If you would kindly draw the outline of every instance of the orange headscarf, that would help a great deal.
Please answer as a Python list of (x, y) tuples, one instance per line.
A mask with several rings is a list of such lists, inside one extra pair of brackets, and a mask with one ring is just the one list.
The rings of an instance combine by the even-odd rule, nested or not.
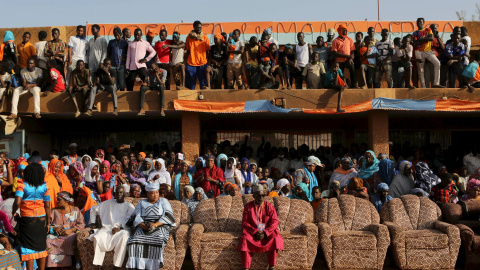
[(73, 189), (70, 182), (67, 177), (63, 172), (63, 166), (58, 175), (60, 178), (62, 183), (61, 188), (55, 176), (55, 168), (56, 164), (60, 162), (63, 164), (63, 162), (57, 159), (52, 159), (48, 165), (48, 170), (45, 177), (45, 181), (47, 185), (50, 190), (51, 200), (51, 208), (57, 207), (57, 193), (61, 191), (66, 191), (73, 195)]
[(214, 35), (214, 38), (218, 38), (220, 40), (224, 43), (226, 42), (224, 37), (222, 35), (218, 34)]
[(86, 188), (85, 186), (81, 188), (82, 191), (87, 194), (87, 197), (85, 205), (83, 209), (81, 210), (83, 214), (97, 204), (93, 196), (93, 192), (87, 187)]
[[(339, 36), (344, 37), (348, 36), (347, 35), (343, 35), (343, 31), (342, 31), (343, 29), (347, 30), (347, 28), (342, 24), (340, 24), (337, 29), (337, 30), (339, 34)], [(348, 30), (347, 33), (348, 35)]]

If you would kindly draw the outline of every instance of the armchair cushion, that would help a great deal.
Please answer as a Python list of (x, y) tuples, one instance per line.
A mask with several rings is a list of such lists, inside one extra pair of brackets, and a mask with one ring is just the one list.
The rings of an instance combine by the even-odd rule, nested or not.
[(448, 244), (448, 236), (440, 231), (432, 229), (426, 229), (424, 230), (410, 230), (405, 232), (405, 243), (407, 249), (438, 249), (445, 248)]
[(335, 232), (332, 236), (333, 248), (334, 250), (338, 249), (349, 250), (376, 250), (377, 246), (377, 240), (375, 234), (369, 231), (345, 231), (341, 232)]
[(295, 231), (284, 231), (279, 233), (283, 237), (285, 250), (307, 250), (307, 237), (304, 233), (300, 233)]
[(202, 234), (200, 242), (201, 242), (201, 246), (202, 250), (211, 250), (209, 251), (231, 249), (236, 250), (238, 246), (238, 243), (241, 233), (235, 232), (215, 232), (213, 233), (206, 233)]

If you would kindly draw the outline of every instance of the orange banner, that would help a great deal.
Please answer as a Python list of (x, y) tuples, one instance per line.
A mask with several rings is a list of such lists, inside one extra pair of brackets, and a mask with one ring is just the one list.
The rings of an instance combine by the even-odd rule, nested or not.
[(174, 100), (174, 106), (175, 110), (186, 111), (200, 112), (219, 113), (244, 113), (245, 102), (211, 102), (207, 101), (187, 100)]

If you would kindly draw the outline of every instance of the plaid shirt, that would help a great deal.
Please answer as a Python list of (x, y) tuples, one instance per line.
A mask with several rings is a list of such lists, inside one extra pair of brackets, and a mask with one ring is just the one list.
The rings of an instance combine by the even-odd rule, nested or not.
[(438, 202), (445, 203), (449, 203), (451, 202), (450, 197), (457, 194), (454, 184), (450, 184), (447, 188), (441, 188), (440, 184), (433, 187), (432, 186), (432, 191), (434, 198), (435, 201)]

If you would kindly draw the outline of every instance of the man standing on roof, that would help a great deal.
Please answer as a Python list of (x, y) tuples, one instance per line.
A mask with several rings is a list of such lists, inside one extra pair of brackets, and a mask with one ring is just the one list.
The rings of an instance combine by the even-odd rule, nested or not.
[(350, 74), (350, 79), (351, 83), (350, 84), (351, 88), (356, 88), (356, 77), (354, 63), (353, 61), (354, 57), (355, 46), (353, 40), (347, 36), (348, 32), (346, 27), (344, 25), (339, 25), (337, 30), (340, 36), (333, 40), (331, 52), (335, 58), (335, 60), (339, 65), (343, 73), (345, 72), (345, 69), (348, 69)]
[(210, 47), (208, 36), (203, 33), (202, 28), (202, 23), (199, 21), (195, 21), (193, 24), (194, 29), (189, 33), (186, 39), (186, 44), (185, 51), (186, 49), (185, 57), (187, 61), (185, 68), (185, 83), (187, 88), (193, 90), (195, 89), (197, 78), (200, 84), (201, 89), (208, 89), (206, 77), (207, 59), (207, 53), (209, 53)]

